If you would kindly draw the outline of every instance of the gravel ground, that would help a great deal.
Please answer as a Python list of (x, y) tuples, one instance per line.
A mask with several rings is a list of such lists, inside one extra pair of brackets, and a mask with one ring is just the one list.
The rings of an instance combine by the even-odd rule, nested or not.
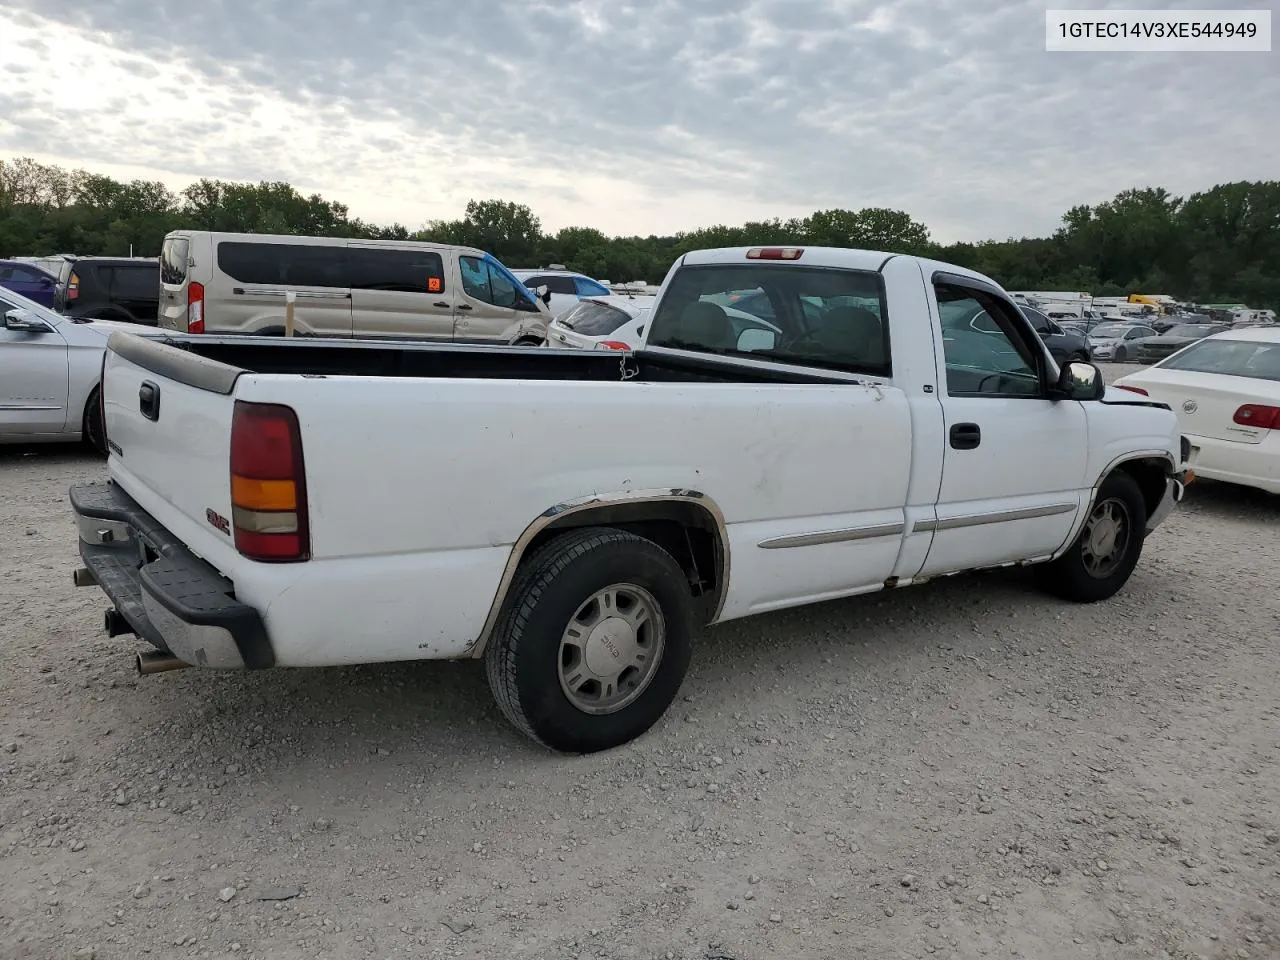
[(1202, 482), (1153, 538), (1128, 588), (1110, 603), (1077, 608), (1040, 596), (1020, 573), (987, 573), (717, 627), (698, 649), (683, 697), (653, 732), (619, 751), (577, 759), (545, 754), (515, 733), (492, 706), (479, 663), (421, 664), (234, 675), (185, 671), (135, 679), (131, 639), (101, 636), (102, 594), (70, 585), (76, 558), (66, 487), (103, 475), (102, 463), (77, 451), (0, 452), (0, 655), (0, 956), (7, 958), (267, 957), (760, 958), (1272, 958), (1280, 956), (1280, 599), (1280, 499)]

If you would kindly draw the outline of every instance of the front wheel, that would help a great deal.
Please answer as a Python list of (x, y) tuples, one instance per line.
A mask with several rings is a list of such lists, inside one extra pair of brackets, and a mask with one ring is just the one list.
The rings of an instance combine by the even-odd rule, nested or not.
[(653, 542), (619, 529), (596, 527), (569, 532), (543, 545), (522, 565), (486, 651), (486, 669), (491, 690), (503, 714), (524, 733), (557, 751), (588, 753), (619, 746), (643, 734), (662, 716), (676, 695), (690, 663), (695, 621), (694, 601), (685, 573), (670, 554)]
[(522, 337), (513, 342), (512, 346), (535, 347), (540, 347), (545, 342), (541, 339), (529, 337)]
[(1110, 598), (1124, 586), (1139, 560), (1144, 540), (1147, 514), (1144, 498), (1135, 480), (1127, 473), (1115, 472), (1103, 482), (1080, 534), (1060, 558), (1037, 568), (1041, 585), (1052, 594), (1072, 602), (1089, 603)]
[(1113, 361), (1119, 363), (1126, 362), (1127, 358), (1127, 351), (1122, 345), (1115, 348), (1113, 355)]

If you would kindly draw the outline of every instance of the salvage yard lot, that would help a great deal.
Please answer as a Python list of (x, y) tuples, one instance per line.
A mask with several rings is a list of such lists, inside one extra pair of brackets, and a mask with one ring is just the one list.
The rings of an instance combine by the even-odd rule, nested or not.
[(0, 957), (418, 957), (619, 958), (928, 957), (1277, 957), (1280, 946), (1280, 499), (1204, 482), (1152, 537), (1130, 585), (1113, 601), (1082, 608), (1044, 598), (1017, 571), (985, 574), (722, 625), (700, 644), (681, 699), (651, 733), (618, 750), (581, 758), (550, 755), (515, 733), (492, 704), (479, 663), (432, 663), (251, 674), (172, 673), (135, 678), (132, 639), (102, 636), (103, 594), (70, 585), (77, 558), (66, 488), (103, 475), (102, 462), (75, 450), (0, 453), (0, 770)]

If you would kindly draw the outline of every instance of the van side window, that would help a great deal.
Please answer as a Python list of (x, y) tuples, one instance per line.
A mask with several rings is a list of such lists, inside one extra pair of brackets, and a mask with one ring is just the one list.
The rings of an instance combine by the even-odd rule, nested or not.
[(309, 286), (347, 289), (350, 285), (345, 247), (301, 244), (224, 241), (218, 244), (217, 257), (219, 269), (235, 280), (245, 283), (279, 286)]
[(348, 251), (351, 288), (364, 290), (439, 294), (446, 290), (442, 257), (438, 253), (427, 251), (351, 247)]
[(464, 293), (471, 298), (500, 307), (512, 308), (516, 306), (518, 295), (511, 281), (500, 273), (491, 269), (489, 264), (477, 257), (460, 256), (459, 263)]

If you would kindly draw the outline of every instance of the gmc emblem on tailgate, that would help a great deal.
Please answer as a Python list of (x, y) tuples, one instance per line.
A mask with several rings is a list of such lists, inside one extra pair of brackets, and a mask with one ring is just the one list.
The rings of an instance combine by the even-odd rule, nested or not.
[(206, 519), (211, 525), (226, 535), (230, 536), (230, 528), (229, 521), (211, 508), (206, 508)]

